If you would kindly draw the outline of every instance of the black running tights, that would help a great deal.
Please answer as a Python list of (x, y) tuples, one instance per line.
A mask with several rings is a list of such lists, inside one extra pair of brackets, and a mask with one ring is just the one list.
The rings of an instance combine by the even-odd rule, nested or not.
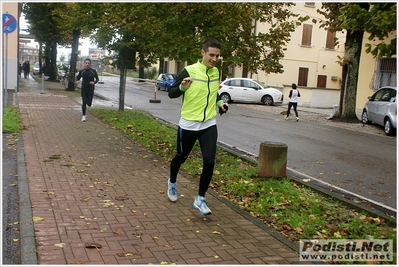
[(94, 88), (86, 88), (82, 87), (81, 91), (82, 103), (82, 115), (86, 115), (86, 105), (90, 107), (92, 104), (93, 97), (94, 93)]
[(184, 130), (179, 127), (177, 134), (177, 152), (171, 163), (170, 174), (170, 180), (172, 183), (176, 182), (177, 175), (179, 171), (180, 167), (186, 160), (191, 152), (196, 140), (199, 140), (203, 161), (203, 166), (202, 171), (200, 176), (199, 189), (198, 193), (200, 196), (204, 196), (208, 189), (213, 173), (215, 162), (216, 149), (218, 132), (217, 131), (217, 127), (218, 126), (214, 125), (206, 129), (198, 131), (194, 131)]

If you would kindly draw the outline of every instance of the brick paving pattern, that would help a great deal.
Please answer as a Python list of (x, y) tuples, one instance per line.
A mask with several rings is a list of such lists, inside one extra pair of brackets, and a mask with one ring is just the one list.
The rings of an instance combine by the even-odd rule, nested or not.
[(48, 93), (40, 94), (40, 85), (31, 80), (21, 79), (18, 103), (25, 128), (22, 134), (36, 240), (38, 264), (62, 265), (67, 264), (113, 264), (117, 265), (146, 264), (300, 264), (298, 253), (286, 244), (259, 225), (228, 205), (214, 194), (207, 194), (207, 201), (214, 214), (204, 217), (191, 207), (197, 191), (197, 183), (179, 174), (178, 181), (179, 200), (175, 203), (168, 202), (166, 191), (166, 185), (170, 164), (161, 160), (121, 132), (91, 115), (89, 108), (86, 122), (81, 122), (81, 108), (80, 99)]

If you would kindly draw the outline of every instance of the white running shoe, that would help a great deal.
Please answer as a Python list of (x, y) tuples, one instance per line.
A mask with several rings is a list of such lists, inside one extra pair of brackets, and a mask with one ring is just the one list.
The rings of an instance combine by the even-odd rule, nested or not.
[(82, 122), (85, 122), (86, 120), (86, 116), (84, 114), (82, 117)]
[(178, 197), (177, 193), (176, 184), (177, 183), (171, 183), (170, 181), (170, 177), (167, 182), (168, 186), (168, 190), (167, 193), (168, 197), (171, 202), (176, 202)]
[(194, 209), (195, 209), (199, 210), (202, 215), (208, 215), (212, 214), (211, 210), (207, 206), (205, 197), (199, 196), (197, 196), (193, 204)]

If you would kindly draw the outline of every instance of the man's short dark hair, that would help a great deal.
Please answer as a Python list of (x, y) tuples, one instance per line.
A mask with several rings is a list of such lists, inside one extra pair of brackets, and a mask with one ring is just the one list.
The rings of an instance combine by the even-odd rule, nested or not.
[(211, 47), (221, 49), (221, 45), (217, 40), (213, 38), (210, 38), (206, 40), (203, 44), (203, 45), (202, 49), (206, 52), (207, 52), (209, 47)]
[(298, 88), (297, 87), (297, 86), (294, 82), (292, 85), (293, 90), (294, 89)]
[(90, 58), (86, 58), (84, 61), (84, 62), (89, 61), (91, 64), (91, 59)]

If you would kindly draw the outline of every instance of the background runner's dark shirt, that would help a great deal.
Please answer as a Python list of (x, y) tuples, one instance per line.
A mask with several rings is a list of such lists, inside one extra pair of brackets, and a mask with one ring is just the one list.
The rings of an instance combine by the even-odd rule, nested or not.
[(94, 81), (96, 85), (99, 80), (98, 73), (97, 75), (97, 71), (91, 68), (89, 69), (83, 69), (80, 71), (79, 72), (77, 76), (77, 80), (80, 80), (82, 77), (82, 83), (81, 81), (82, 87), (91, 88), (92, 86), (90, 83), (90, 81)]

